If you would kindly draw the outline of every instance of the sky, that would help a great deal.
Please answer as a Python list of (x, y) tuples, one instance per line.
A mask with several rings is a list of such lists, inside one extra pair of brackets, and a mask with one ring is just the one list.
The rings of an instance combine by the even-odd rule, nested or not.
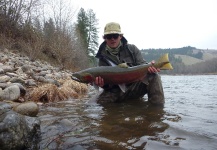
[(92, 9), (95, 14), (99, 24), (98, 26), (99, 30), (99, 43), (103, 42), (102, 36), (105, 25), (109, 22), (116, 22), (120, 24), (122, 32), (124, 33), (124, 37), (128, 40), (128, 43), (136, 45), (139, 49), (162, 48), (179, 48), (187, 46), (191, 46), (200, 49), (213, 49), (217, 50), (217, 0), (133, 0), (135, 1), (129, 0), (71, 0), (76, 7), (81, 7), (85, 9)]

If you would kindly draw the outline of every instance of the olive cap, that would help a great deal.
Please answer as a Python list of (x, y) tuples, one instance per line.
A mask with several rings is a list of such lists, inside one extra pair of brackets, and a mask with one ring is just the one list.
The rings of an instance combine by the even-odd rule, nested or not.
[(109, 22), (111, 23), (107, 23), (104, 29), (104, 35), (111, 34), (124, 34), (121, 32), (121, 28), (119, 24), (114, 22)]

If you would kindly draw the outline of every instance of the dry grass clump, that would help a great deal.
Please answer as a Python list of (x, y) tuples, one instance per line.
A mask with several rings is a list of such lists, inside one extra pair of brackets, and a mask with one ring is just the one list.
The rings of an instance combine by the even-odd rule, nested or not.
[(71, 80), (60, 81), (62, 82), (62, 86), (60, 87), (55, 86), (57, 85), (51, 84), (45, 84), (33, 89), (30, 94), (29, 98), (28, 99), (32, 101), (38, 102), (42, 102), (44, 103), (61, 101), (65, 100), (69, 98), (78, 98), (83, 95), (87, 92), (87, 85), (79, 83), (70, 79)]
[(61, 101), (67, 98), (67, 96), (62, 92), (60, 92), (60, 91), (56, 85), (50, 84), (47, 84), (43, 85), (33, 89), (30, 95), (29, 99), (32, 101), (39, 102), (39, 101), (44, 103), (51, 102)]
[(85, 94), (86, 93), (88, 89), (86, 84), (80, 83), (76, 81), (70, 79), (66, 79), (66, 80), (59, 81), (62, 82), (63, 86), (62, 84), (62, 87), (68, 87), (74, 89), (76, 93), (81, 94)]

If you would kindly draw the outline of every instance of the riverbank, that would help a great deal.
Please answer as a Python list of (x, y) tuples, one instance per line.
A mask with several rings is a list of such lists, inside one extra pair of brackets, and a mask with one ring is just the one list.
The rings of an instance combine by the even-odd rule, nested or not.
[(63, 101), (70, 98), (73, 99), (78, 99), (85, 95), (88, 90), (88, 86), (84, 84), (79, 83), (75, 81), (71, 80), (71, 72), (67, 70), (61, 70), (57, 67), (51, 65), (46, 62), (38, 61), (40, 60), (34, 61), (30, 60), (27, 56), (22, 55), (17, 51), (12, 51), (5, 49), (0, 49), (0, 124), (1, 122), (0, 131), (0, 147), (4, 149), (16, 149), (37, 148), (37, 141), (40, 137), (40, 119), (38, 119), (37, 115), (40, 111), (39, 105), (46, 103), (53, 102)]
[[(21, 102), (25, 101), (46, 102), (63, 100), (69, 97), (76, 98), (87, 92), (87, 85), (79, 83), (75, 81), (71, 80), (71, 72), (67, 70), (61, 70), (57, 67), (52, 66), (46, 62), (36, 61), (32, 61), (26, 56), (21, 55), (16, 51), (10, 51), (5, 49), (0, 51), (0, 86), (1, 90), (0, 99), (3, 100), (8, 100)], [(12, 85), (16, 85), (20, 88), (20, 92), (11, 92), (15, 95), (8, 95), (4, 90)], [(15, 89), (17, 88), (12, 88)]]

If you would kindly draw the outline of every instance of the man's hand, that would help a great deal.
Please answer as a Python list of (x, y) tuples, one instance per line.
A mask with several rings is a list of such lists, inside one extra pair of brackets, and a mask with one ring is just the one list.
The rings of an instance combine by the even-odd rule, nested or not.
[(100, 87), (103, 87), (104, 86), (104, 82), (103, 77), (102, 79), (99, 75), (99, 77), (96, 77), (95, 82), (96, 85)]
[[(151, 73), (156, 73), (160, 72), (160, 69), (158, 68), (154, 68), (156, 67), (152, 66), (148, 68), (148, 72)], [(151, 64), (154, 64), (156, 62), (152, 61), (151, 60)]]

